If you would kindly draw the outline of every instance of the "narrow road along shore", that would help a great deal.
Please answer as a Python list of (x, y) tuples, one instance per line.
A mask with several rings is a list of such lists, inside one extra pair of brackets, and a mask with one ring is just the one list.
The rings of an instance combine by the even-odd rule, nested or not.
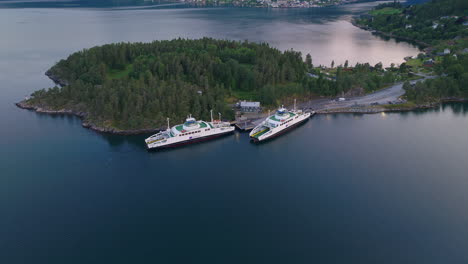
[[(387, 109), (383, 107), (374, 107), (374, 105), (385, 105), (391, 102), (398, 101), (401, 96), (404, 95), (403, 82), (399, 82), (389, 87), (363, 96), (348, 98), (344, 101), (338, 101), (331, 99), (317, 99), (306, 102), (298, 103), (297, 107), (306, 110), (314, 111), (318, 114), (335, 113), (377, 113), (387, 111), (395, 111), (398, 109)], [(267, 117), (267, 113), (264, 113), (261, 117), (246, 120), (238, 121), (240, 123), (248, 124), (247, 128), (250, 128), (259, 124)], [(416, 74), (422, 78), (416, 80), (410, 81), (411, 84), (428, 79), (434, 78), (437, 76), (432, 76)]]
[[(355, 106), (371, 106), (372, 104), (381, 105), (385, 105), (390, 102), (394, 102), (399, 100), (399, 99), (405, 92), (403, 88), (403, 82), (399, 82), (387, 88), (362, 96), (356, 97), (348, 98), (344, 101), (326, 100), (321, 99), (300, 104), (300, 107), (312, 110), (317, 112), (335, 109), (347, 108)], [(428, 79), (434, 78), (437, 76), (430, 76), (418, 74), (417, 75), (423, 77), (416, 80), (410, 81), (411, 84)]]

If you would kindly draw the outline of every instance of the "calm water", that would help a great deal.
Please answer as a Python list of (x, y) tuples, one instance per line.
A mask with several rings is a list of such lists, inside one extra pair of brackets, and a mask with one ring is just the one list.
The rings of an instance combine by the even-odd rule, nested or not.
[(53, 63), (79, 49), (116, 41), (146, 41), (179, 37), (213, 37), (266, 41), (281, 49), (293, 48), (312, 55), (316, 64), (342, 63), (346, 57), (349, 61), (399, 63), (404, 56), (417, 54), (418, 50), (411, 45), (383, 40), (349, 25), (349, 17), (370, 7), (368, 3), (320, 10), (201, 9), (157, 10), (11, 9), (0, 9), (0, 248), (0, 263), (339, 263), (467, 263), (468, 235), (468, 162), (467, 158), (468, 104), (447, 105), (440, 109), (400, 114), (372, 115), (339, 115), (317, 116), (298, 129), (267, 144), (255, 145), (249, 143), (247, 133), (238, 133), (215, 141), (164, 152), (148, 153), (144, 148), (143, 137), (104, 136), (82, 128), (78, 118), (42, 115), (16, 108), (12, 104), (36, 89), (51, 86), (50, 82), (43, 74)]

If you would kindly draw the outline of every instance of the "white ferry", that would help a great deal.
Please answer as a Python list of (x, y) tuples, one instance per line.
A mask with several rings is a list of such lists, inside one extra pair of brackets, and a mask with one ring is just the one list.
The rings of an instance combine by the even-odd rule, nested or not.
[(177, 125), (170, 128), (169, 119), (168, 120), (168, 127), (166, 131), (163, 131), (151, 136), (145, 140), (148, 149), (155, 149), (173, 147), (204, 141), (230, 133), (234, 131), (235, 127), (230, 125), (230, 122), (221, 122), (221, 115), (219, 120), (214, 120), (211, 117), (211, 122), (201, 121), (189, 116), (184, 124)]
[(266, 140), (280, 135), (292, 129), (298, 125), (308, 120), (312, 113), (304, 112), (301, 110), (297, 110), (289, 111), (285, 108), (281, 106), (274, 115), (270, 115), (261, 123), (252, 130), (249, 135), (251, 139), (257, 142)]

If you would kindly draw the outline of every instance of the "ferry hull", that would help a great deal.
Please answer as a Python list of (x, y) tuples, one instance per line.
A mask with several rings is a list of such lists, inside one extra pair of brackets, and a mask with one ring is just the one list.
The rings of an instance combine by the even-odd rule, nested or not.
[(147, 150), (150, 151), (162, 149), (165, 149), (178, 147), (186, 145), (198, 143), (210, 140), (224, 136), (234, 132), (234, 129), (223, 133), (220, 133), (203, 137), (187, 140), (174, 143), (156, 147), (151, 148), (147, 146)]
[(302, 120), (280, 131), (266, 138), (261, 140), (257, 138), (253, 137), (251, 137), (252, 141), (256, 143), (263, 142), (277, 137), (290, 131), (299, 126), (303, 124), (309, 120), (309, 118), (306, 118)]

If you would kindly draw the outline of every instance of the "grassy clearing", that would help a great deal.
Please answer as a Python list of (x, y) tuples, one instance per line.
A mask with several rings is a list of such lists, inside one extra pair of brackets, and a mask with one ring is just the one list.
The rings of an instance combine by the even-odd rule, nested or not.
[(239, 100), (249, 100), (256, 101), (258, 98), (258, 93), (254, 91), (249, 91), (233, 90), (232, 93), (232, 97), (233, 97)]
[(128, 64), (124, 70), (112, 69), (110, 69), (107, 74), (108, 78), (111, 79), (119, 79), (129, 75), (129, 73), (133, 70), (133, 66), (134, 65), (130, 64), (129, 65)]
[[(413, 75), (413, 76), (406, 79), (406, 81), (411, 81), (418, 80), (422, 79), (422, 77), (417, 75)], [(429, 73), (430, 73), (430, 71), (426, 72)], [(420, 70), (419, 72), (421, 72)]]
[(411, 59), (407, 61), (406, 64), (407, 65), (413, 67), (418, 67), (422, 66), (423, 62), (423, 60), (419, 59)]
[(400, 14), (402, 11), (399, 9), (390, 7), (386, 7), (384, 8), (370, 11), (369, 14), (374, 16), (383, 15), (389, 15)]

